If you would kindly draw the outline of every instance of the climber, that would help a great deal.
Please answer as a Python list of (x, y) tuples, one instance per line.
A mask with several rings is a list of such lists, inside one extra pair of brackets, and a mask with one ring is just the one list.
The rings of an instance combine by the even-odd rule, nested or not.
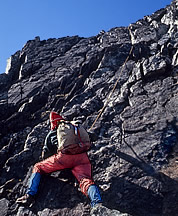
[[(91, 165), (86, 151), (78, 154), (68, 154), (72, 150), (67, 151), (67, 149), (61, 149), (62, 144), (59, 142), (57, 129), (64, 126), (68, 127), (70, 122), (65, 122), (64, 118), (55, 112), (51, 112), (50, 115), (51, 130), (46, 137), (45, 142), (42, 153), (42, 157), (43, 161), (36, 163), (33, 168), (31, 176), (26, 194), (16, 200), (16, 203), (27, 204), (27, 205), (33, 203), (34, 197), (37, 193), (38, 189), (40, 183), (41, 175), (50, 173), (68, 168), (70, 168), (73, 174), (77, 179), (79, 183), (82, 193), (86, 195), (90, 199), (91, 203), (91, 207), (93, 207), (97, 204), (102, 202), (99, 190), (92, 178), (91, 169)], [(53, 155), (45, 159), (44, 159), (50, 149), (53, 153)], [(84, 144), (81, 139), (83, 139), (82, 135), (79, 134), (79, 140)], [(57, 154), (55, 151), (57, 148)], [(62, 135), (61, 138), (62, 140)]]

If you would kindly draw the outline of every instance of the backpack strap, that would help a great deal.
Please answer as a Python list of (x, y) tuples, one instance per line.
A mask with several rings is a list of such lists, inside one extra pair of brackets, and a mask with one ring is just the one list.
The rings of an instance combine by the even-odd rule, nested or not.
[(79, 129), (79, 125), (74, 125), (74, 124), (70, 122), (71, 126), (72, 124), (74, 128), (74, 133), (77, 137), (78, 136), (80, 142), (79, 145), (81, 147), (85, 146), (84, 145), (84, 144), (81, 138)]
[(79, 146), (82, 147), (84, 146), (84, 144), (82, 140), (80, 135), (79, 128), (77, 126), (77, 130), (78, 136), (80, 141)]

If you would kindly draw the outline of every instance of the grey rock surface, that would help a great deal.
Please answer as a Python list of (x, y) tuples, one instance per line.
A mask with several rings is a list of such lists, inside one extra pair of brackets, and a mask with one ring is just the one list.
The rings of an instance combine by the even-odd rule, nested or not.
[[(88, 153), (93, 167), (93, 177), (96, 183), (100, 188), (103, 199), (103, 205), (108, 215), (153, 216), (176, 216), (178, 212), (178, 182), (176, 158), (178, 151), (177, 121), (178, 99), (177, 83), (178, 61), (178, 33), (177, 29), (178, 21), (177, 17), (178, 1), (174, 0), (170, 5), (126, 27), (113, 28), (107, 32), (103, 31), (97, 35), (89, 38), (85, 38), (77, 36), (43, 40), (37, 37), (33, 40), (28, 41), (22, 49), (11, 56), (8, 62), (6, 73), (0, 75), (0, 186), (0, 207), (4, 216), (27, 215), (37, 216), (54, 215), (89, 215), (90, 210), (89, 201), (79, 190), (78, 184), (69, 171), (61, 171), (43, 177), (35, 204), (30, 208), (18, 205), (14, 202), (18, 197), (24, 195), (33, 165), (39, 160), (45, 137), (49, 130), (49, 112), (53, 110), (61, 113), (66, 119), (81, 118), (85, 127), (90, 130), (93, 146)], [(176, 174), (172, 177), (162, 171), (168, 167), (171, 161), (175, 161), (172, 171)], [(104, 105), (105, 107), (100, 117), (92, 128), (91, 127)], [(128, 55), (133, 46), (132, 54)], [(124, 63), (128, 57), (128, 62)]]

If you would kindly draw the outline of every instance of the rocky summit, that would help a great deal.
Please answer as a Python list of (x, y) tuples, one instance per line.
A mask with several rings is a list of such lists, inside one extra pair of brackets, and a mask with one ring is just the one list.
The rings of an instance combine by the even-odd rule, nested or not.
[(42, 40), (38, 37), (27, 42), (22, 49), (9, 58), (5, 74), (0, 74), (0, 195), (0, 215), (5, 216), (43, 216), (66, 215), (71, 216), (90, 215), (90, 206), (89, 201), (79, 190), (79, 185), (69, 170), (59, 171), (43, 177), (35, 203), (29, 207), (20, 205), (15, 202), (18, 197), (24, 195), (33, 166), (39, 160), (45, 137), (50, 128), (49, 119), (50, 110), (56, 111), (69, 120), (80, 118), (90, 134), (93, 144), (88, 153), (93, 167), (93, 178), (100, 189), (103, 200), (103, 206), (98, 210), (93, 210), (92, 215), (141, 216), (178, 216), (178, 161), (177, 157), (178, 151), (177, 119), (178, 101), (177, 81), (178, 63), (178, 0), (173, 0), (170, 5), (126, 27), (119, 27), (113, 28), (107, 32), (101, 31), (98, 35), (87, 38), (76, 36), (54, 39)]

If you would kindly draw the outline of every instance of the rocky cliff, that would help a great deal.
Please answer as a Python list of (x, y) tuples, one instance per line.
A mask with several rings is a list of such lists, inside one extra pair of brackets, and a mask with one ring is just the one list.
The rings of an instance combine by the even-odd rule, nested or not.
[[(15, 203), (16, 198), (24, 194), (33, 165), (38, 162), (45, 137), (49, 129), (49, 112), (53, 110), (59, 112), (69, 120), (80, 117), (88, 130), (90, 129), (93, 145), (89, 152), (89, 156), (93, 166), (93, 178), (100, 188), (104, 203), (108, 210), (108, 215), (153, 216), (178, 216), (178, 170), (176, 158), (178, 152), (177, 133), (177, 112), (178, 106), (177, 83), (178, 57), (178, 34), (177, 30), (178, 20), (177, 8), (178, 2), (174, 0), (169, 6), (141, 19), (127, 27), (114, 28), (107, 32), (102, 31), (97, 35), (89, 38), (85, 38), (77, 36), (55, 39), (42, 40), (38, 37), (27, 42), (22, 49), (11, 56), (8, 62), (6, 73), (0, 75), (0, 186), (0, 215), (34, 216), (57, 215), (86, 215), (89, 208), (89, 200), (78, 190), (78, 184), (69, 170), (55, 173), (44, 177), (41, 183), (40, 190), (35, 203), (31, 208), (20, 206)], [(101, 110), (100, 116), (94, 125), (92, 125)]]

